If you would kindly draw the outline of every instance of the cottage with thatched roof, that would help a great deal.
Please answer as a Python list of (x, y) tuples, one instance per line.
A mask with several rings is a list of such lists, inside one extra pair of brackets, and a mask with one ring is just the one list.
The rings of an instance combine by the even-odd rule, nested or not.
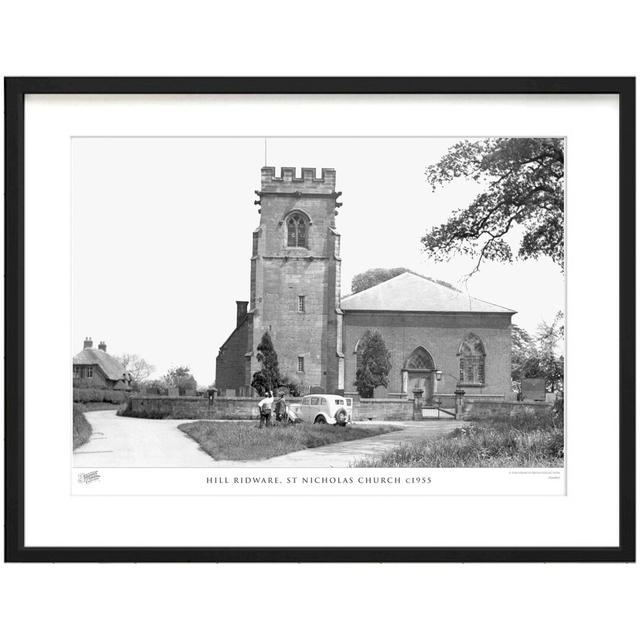
[(93, 342), (91, 338), (85, 338), (83, 350), (73, 357), (73, 386), (77, 388), (92, 387), (119, 390), (131, 390), (131, 376), (116, 358), (107, 353), (107, 347), (104, 341), (100, 342), (97, 349), (93, 348)]

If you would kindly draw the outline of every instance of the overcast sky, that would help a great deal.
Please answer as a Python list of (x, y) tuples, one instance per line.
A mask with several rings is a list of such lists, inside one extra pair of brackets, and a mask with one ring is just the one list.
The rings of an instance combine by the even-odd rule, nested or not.
[[(254, 191), (260, 188), (260, 169), (265, 163), (265, 139), (259, 138), (75, 138), (72, 145), (73, 319), (73, 354), (81, 349), (84, 336), (106, 341), (110, 354), (137, 353), (157, 368), (152, 377), (162, 376), (171, 365), (189, 365), (201, 386), (214, 382), (217, 350), (235, 326), (235, 300), (248, 300), (252, 231), (260, 224)], [(352, 276), (369, 268), (402, 266), (465, 288), (461, 278), (472, 270), (473, 260), (457, 257), (446, 263), (433, 263), (420, 250), (420, 238), (428, 227), (445, 222), (452, 210), (466, 206), (478, 191), (477, 185), (457, 181), (433, 193), (424, 178), (425, 166), (438, 161), (457, 138), (269, 138), (266, 145), (267, 165), (336, 168), (337, 190), (343, 192), (336, 228), (342, 236), (343, 295), (349, 293)], [(549, 259), (504, 265), (488, 263), (466, 285), (469, 295), (516, 310), (514, 322), (531, 331), (564, 307), (564, 277)]]

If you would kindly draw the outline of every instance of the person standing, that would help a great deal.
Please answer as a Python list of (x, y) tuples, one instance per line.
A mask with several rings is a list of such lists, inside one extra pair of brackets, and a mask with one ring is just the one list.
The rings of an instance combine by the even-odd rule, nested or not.
[(278, 395), (278, 399), (274, 402), (274, 409), (275, 417), (277, 421), (286, 425), (288, 421), (287, 406), (285, 399), (285, 393), (281, 391)]
[(258, 405), (260, 416), (260, 424), (258, 428), (269, 427), (271, 423), (271, 419), (273, 403), (274, 399), (272, 393), (268, 391), (268, 395), (259, 402)]

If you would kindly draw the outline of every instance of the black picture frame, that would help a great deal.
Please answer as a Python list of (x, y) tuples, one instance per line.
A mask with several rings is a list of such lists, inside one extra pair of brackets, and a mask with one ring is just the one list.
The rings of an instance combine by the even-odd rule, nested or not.
[[(5, 77), (5, 538), (5, 561), (12, 562), (635, 562), (635, 192), (635, 77), (267, 77)], [(620, 352), (619, 545), (614, 547), (397, 547), (182, 547), (26, 547), (24, 537), (25, 496), (24, 485), (24, 168), (24, 103), (26, 94), (574, 94), (615, 94), (619, 97), (620, 279)]]

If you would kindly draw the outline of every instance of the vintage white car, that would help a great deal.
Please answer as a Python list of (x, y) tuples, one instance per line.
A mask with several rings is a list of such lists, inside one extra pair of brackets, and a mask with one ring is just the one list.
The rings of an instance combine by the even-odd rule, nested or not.
[(303, 397), (300, 403), (292, 407), (302, 422), (321, 424), (337, 424), (343, 426), (352, 420), (352, 399), (343, 397), (338, 395), (322, 394), (312, 394)]

